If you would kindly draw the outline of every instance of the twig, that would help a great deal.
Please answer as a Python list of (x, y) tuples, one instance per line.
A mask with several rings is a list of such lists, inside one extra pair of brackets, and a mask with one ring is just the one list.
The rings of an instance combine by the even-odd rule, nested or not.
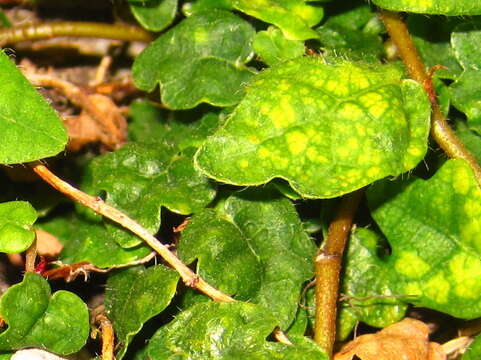
[(316, 301), (316, 307), (314, 337), (315, 342), (319, 344), (331, 358), (335, 341), (338, 292), (343, 253), (350, 232), (354, 216), (363, 195), (362, 189), (347, 195), (342, 199), (335, 219), (330, 224), (327, 238), (315, 259), (316, 281), (315, 295)]
[(35, 263), (37, 255), (37, 242), (35, 238), (34, 240), (29, 248), (27, 249), (25, 259), (25, 272), (35, 272)]
[(62, 193), (86, 207), (124, 227), (141, 238), (178, 272), (186, 285), (197, 289), (211, 298), (215, 301), (231, 302), (236, 301), (228, 295), (216, 289), (206, 282), (183, 263), (149, 232), (135, 221), (117, 209), (105, 203), (101, 198), (91, 196), (77, 189), (59, 178), (43, 165), (38, 162), (30, 164), (34, 172), (53, 187)]
[(150, 42), (154, 39), (151, 34), (140, 27), (128, 25), (116, 24), (104, 24), (92, 22), (48, 22), (37, 24), (31, 24), (0, 29), (0, 48), (6, 45), (28, 40), (36, 40), (47, 39), (60, 36), (72, 36), (79, 37), (102, 38), (114, 40), (134, 41), (145, 42)]
[(114, 332), (112, 324), (110, 320), (103, 314), (97, 316), (96, 321), (100, 323), (100, 327), (102, 343), (102, 360), (114, 360)]
[(393, 42), (394, 42), (411, 78), (421, 84), (428, 95), (432, 107), (431, 126), (431, 133), (433, 138), (449, 157), (463, 159), (468, 162), (474, 173), (479, 185), (481, 185), (481, 168), (474, 157), (464, 146), (450, 127), (442, 113), (438, 103), (432, 80), (425, 67), (419, 55), (406, 26), (399, 14), (390, 11), (380, 10), (381, 17)]

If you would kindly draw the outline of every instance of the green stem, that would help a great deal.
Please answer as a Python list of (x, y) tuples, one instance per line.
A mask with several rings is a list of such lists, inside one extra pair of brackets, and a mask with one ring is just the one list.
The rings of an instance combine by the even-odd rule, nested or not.
[(362, 189), (347, 195), (342, 199), (335, 219), (331, 223), (329, 227), (328, 235), (315, 260), (316, 282), (315, 296), (316, 300), (316, 313), (315, 320), (314, 339), (327, 353), (331, 358), (335, 341), (336, 331), (336, 323), (338, 294), (343, 253), (350, 233), (354, 216), (363, 195)]
[(421, 84), (427, 93), (432, 106), (431, 127), (431, 135), (438, 144), (449, 157), (454, 158), (462, 159), (468, 162), (473, 171), (478, 182), (481, 186), (481, 168), (474, 157), (465, 147), (456, 135), (447, 122), (441, 111), (434, 88), (433, 82), (424, 65), (419, 55), (405, 24), (398, 13), (381, 10), (381, 17), (393, 42), (394, 42), (411, 78)]
[(132, 41), (149, 42), (153, 39), (151, 34), (140, 27), (120, 24), (104, 24), (92, 22), (47, 22), (38, 24), (31, 24), (23, 26), (16, 26), (9, 28), (0, 29), (0, 46), (4, 47), (6, 45), (28, 40), (34, 40), (47, 39), (60, 36), (68, 36), (83, 37), (102, 38), (116, 40)]

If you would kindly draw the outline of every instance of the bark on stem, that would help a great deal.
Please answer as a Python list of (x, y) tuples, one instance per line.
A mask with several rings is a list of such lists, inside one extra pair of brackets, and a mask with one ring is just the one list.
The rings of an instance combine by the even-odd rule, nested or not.
[(0, 29), (0, 46), (3, 47), (6, 45), (28, 40), (39, 40), (62, 36), (101, 38), (116, 40), (148, 42), (152, 41), (153, 37), (150, 33), (139, 27), (135, 26), (119, 24), (104, 24), (92, 22), (45, 22), (47, 23), (31, 24), (20, 26), (16, 26), (9, 28)]
[(425, 67), (419, 55), (410, 35), (406, 25), (403, 21), (398, 13), (382, 10), (379, 12), (389, 34), (389, 35), (396, 46), (400, 56), (406, 67), (411, 78), (421, 84), (427, 93), (432, 106), (431, 127), (431, 135), (438, 144), (449, 157), (463, 159), (468, 162), (474, 173), (479, 185), (481, 186), (481, 168), (472, 154), (468, 151), (457, 137), (447, 122), (440, 109), (432, 80)]
[(332, 357), (333, 347), (335, 341), (338, 294), (341, 268), (344, 249), (346, 245), (351, 228), (354, 216), (363, 194), (362, 189), (347, 195), (342, 199), (335, 219), (330, 224), (327, 238), (315, 259), (316, 285), (315, 291), (316, 305), (316, 310), (314, 336), (314, 340), (318, 344)]
[(142, 239), (150, 246), (168, 263), (178, 272), (186, 285), (197, 289), (211, 298), (215, 301), (230, 302), (236, 301), (226, 294), (213, 287), (202, 279), (183, 263), (164, 245), (138, 223), (120, 211), (107, 204), (100, 198), (91, 196), (77, 189), (59, 178), (43, 165), (38, 162), (30, 164), (35, 173), (57, 190), (74, 200), (87, 207), (99, 214), (111, 220), (134, 233)]

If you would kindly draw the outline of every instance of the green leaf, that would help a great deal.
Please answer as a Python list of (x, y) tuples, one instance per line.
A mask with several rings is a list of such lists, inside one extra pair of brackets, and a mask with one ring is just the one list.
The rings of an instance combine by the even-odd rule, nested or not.
[(247, 191), (227, 199), (218, 210), (219, 214), (215, 216), (211, 211), (201, 214), (193, 219), (184, 232), (179, 247), (179, 256), (188, 263), (196, 257), (200, 259), (197, 264), (199, 273), (215, 285), (239, 297), (264, 306), (275, 315), (278, 324), (285, 330), (292, 322), (297, 310), (302, 284), (313, 276), (312, 258), (315, 252), (315, 246), (303, 230), (303, 226), (292, 204), (286, 199), (279, 196), (277, 192), (265, 190)]
[(58, 237), (64, 246), (61, 254), (59, 260), (67, 264), (78, 263), (76, 262), (87, 261), (98, 267), (103, 268), (122, 265), (138, 260), (146, 256), (151, 252), (150, 248), (144, 245), (140, 245), (134, 248), (126, 249), (122, 247), (114, 240), (112, 235), (105, 227), (104, 223), (97, 223), (83, 219), (82, 217), (73, 215), (67, 215), (62, 217), (58, 216), (49, 221), (38, 225), (43, 229)]
[(192, 2), (187, 2), (183, 5), (182, 10), (186, 16), (190, 16), (196, 13), (208, 11), (215, 9), (232, 10), (233, 8), (232, 0), (195, 0)]
[(112, 320), (118, 344), (121, 344), (116, 353), (116, 360), (122, 359), (134, 335), (139, 332), (145, 322), (165, 309), (175, 294), (177, 284), (179, 277), (178, 273), (161, 265), (145, 268), (142, 266), (134, 267), (119, 271), (110, 276), (107, 282), (107, 289), (105, 295), (105, 306), (108, 317)]
[(384, 52), (382, 40), (378, 32), (372, 30), (372, 26), (367, 26), (368, 22), (375, 18), (376, 14), (372, 12), (368, 6), (364, 5), (331, 17), (321, 26), (316, 29), (320, 36), (320, 41), (324, 50), (324, 56), (335, 57), (340, 57), (346, 59), (359, 60), (373, 62), (380, 62), (380, 58)]
[(218, 10), (212, 10), (208, 12), (192, 15), (158, 38), (136, 58), (133, 67), (133, 75), (136, 86), (143, 90), (151, 91), (160, 83), (162, 101), (168, 107), (175, 109), (186, 109), (195, 107), (199, 103), (204, 102), (219, 106), (229, 106), (238, 103), (243, 95), (242, 84), (248, 81), (253, 74), (244, 65), (250, 58), (252, 54), (251, 42), (255, 32), (250, 24), (238, 17), (226, 11)]
[(195, 158), (196, 165), (211, 178), (234, 185), (259, 185), (278, 177), (287, 180), (296, 192), (305, 197), (316, 198), (331, 198), (353, 191), (388, 175), (397, 175), (414, 167), (423, 157), (426, 151), (429, 126), (430, 108), (425, 94), (420, 86), (412, 81), (400, 79), (401, 75), (394, 67), (344, 62), (330, 65), (317, 58), (306, 57), (292, 60), (258, 74), (250, 85), (246, 96), (227, 121), (198, 151)]
[[(153, 233), (157, 232), (160, 225), (160, 209), (163, 205), (173, 212), (183, 214), (189, 214), (201, 209), (209, 203), (215, 197), (215, 191), (211, 182), (192, 166), (192, 150), (180, 153), (176, 146), (166, 142), (153, 144), (129, 143), (114, 152), (95, 158), (87, 167), (82, 189), (88, 193), (95, 194), (106, 193), (106, 202), (123, 211)], [(108, 224), (107, 227), (115, 240), (123, 247), (137, 246), (142, 240), (134, 236), (127, 230), (123, 229), (116, 225)]]
[(385, 9), (394, 11), (419, 13), (428, 14), (435, 14), (452, 16), (463, 15), (481, 15), (481, 0), (455, 0), (457, 1), (448, 0), (373, 0), (374, 4)]
[(285, 38), (281, 31), (274, 27), (269, 27), (267, 31), (261, 31), (256, 34), (253, 45), (254, 50), (262, 59), (265, 63), (271, 66), (275, 65), (286, 60), (287, 60), (304, 55), (304, 45), (302, 41), (289, 40)]
[(479, 83), (481, 79), (481, 71), (479, 71), (481, 64), (479, 57), (481, 54), (479, 47), (479, 42), (481, 39), (481, 22), (466, 22), (456, 27), (452, 34), (451, 41), (456, 57), (459, 62), (465, 70), (461, 75), (449, 88), (451, 91), (453, 105), (459, 110), (465, 113), (471, 127), (479, 132), (481, 131), (481, 102), (478, 100), (481, 93), (481, 87)]
[(481, 103), (480, 99), (481, 91), (481, 87), (480, 83), (481, 79), (481, 71), (477, 70), (470, 70), (463, 71), (463, 74), (449, 87), (451, 94), (451, 98), (453, 105), (459, 110), (465, 113), (471, 127), (481, 133)]
[(474, 132), (462, 121), (458, 121), (456, 124), (456, 134), (466, 148), (473, 154), (476, 159), (478, 163), (481, 163), (481, 138), (478, 134)]
[(377, 234), (367, 229), (361, 228), (351, 234), (347, 251), (345, 269), (341, 292), (346, 299), (342, 304), (338, 320), (340, 324), (337, 330), (337, 337), (343, 340), (349, 335), (353, 327), (360, 321), (374, 327), (383, 328), (401, 320), (404, 316), (407, 305), (402, 302), (408, 298), (391, 297), (397, 293), (393, 289), (393, 279), (390, 272), (386, 271), (384, 262), (378, 257), (379, 247), (379, 238)]
[(144, 101), (139, 101), (132, 104), (130, 108), (131, 121), (129, 124), (129, 136), (131, 140), (146, 143), (161, 143), (163, 140), (167, 142), (174, 143), (180, 150), (184, 150), (193, 147), (197, 148), (204, 142), (207, 136), (212, 134), (219, 124), (219, 115), (214, 113), (207, 113), (197, 120), (198, 114), (189, 112), (179, 114), (175, 112), (168, 113), (149, 103)]
[(29, 248), (35, 238), (35, 234), (31, 227), (37, 219), (37, 214), (34, 208), (28, 202), (22, 201), (4, 202), (0, 204), (0, 252), (11, 253), (20, 253)]
[(8, 28), (12, 26), (11, 22), (10, 21), (6, 15), (5, 15), (4, 11), (0, 10), (0, 27), (6, 27)]
[(13, 350), (29, 347), (39, 347), (63, 355), (77, 352), (85, 343), (89, 334), (89, 317), (87, 307), (80, 298), (70, 292), (62, 290), (55, 292), (52, 296), (48, 282), (39, 275), (32, 273), (26, 273), (23, 281), (9, 288), (0, 299), (0, 314), (7, 323), (9, 328), (0, 334), (0, 351)]
[(67, 142), (67, 134), (56, 112), (37, 92), (3, 51), (0, 50), (0, 103), (0, 131), (1, 135), (0, 146), (0, 164), (9, 164), (27, 162), (55, 155), (63, 150)]
[(247, 0), (232, 0), (233, 7), (236, 9), (261, 20), (275, 25), (282, 30), (285, 37), (290, 40), (304, 40), (317, 38), (318, 34), (310, 28), (320, 22), (324, 13), (322, 8), (305, 2), (304, 0), (259, 0), (255, 1)]
[(315, 344), (308, 338), (292, 336), (294, 346), (265, 341), (265, 339), (274, 329), (276, 322), (275, 317), (266, 313), (264, 308), (257, 305), (239, 302), (233, 303), (219, 303), (211, 302), (198, 304), (181, 313), (175, 320), (160, 329), (151, 339), (144, 354), (144, 358), (159, 359), (190, 359), (194, 360), (209, 359), (239, 359), (266, 360), (277, 359), (328, 360), (327, 355)]
[(310, 28), (319, 23), (324, 15), (323, 8), (303, 0), (258, 0), (254, 1), (246, 0), (198, 0), (192, 4), (188, 3), (183, 9), (186, 14), (190, 15), (205, 11), (209, 11), (213, 9), (224, 9), (229, 10), (233, 9), (237, 10), (268, 23), (273, 24), (280, 28), (286, 38), (290, 40), (304, 40), (318, 38), (317, 33)]
[(481, 38), (481, 22), (479, 21), (471, 21), (465, 22), (455, 27), (451, 36), (451, 43), (457, 59), (464, 69), (479, 69), (481, 61), (479, 57), (481, 56), (481, 51), (478, 45)]
[(177, 9), (177, 0), (151, 0), (143, 2), (129, 0), (129, 6), (134, 16), (141, 25), (148, 30), (153, 31), (161, 31), (169, 25), (171, 24), (175, 17)]
[[(193, 216), (186, 229), (182, 233), (182, 237), (177, 252), (180, 259), (186, 263), (192, 263), (197, 258), (197, 273), (208, 282), (213, 282), (218, 289), (229, 294), (235, 294), (237, 300), (249, 300), (259, 289), (263, 273), (262, 266), (256, 255), (251, 249), (247, 240), (237, 226), (226, 218), (219, 217), (213, 209), (206, 209)], [(228, 266), (228, 270), (224, 267)]]
[(397, 294), (415, 296), (414, 304), (444, 312), (460, 318), (473, 318), (481, 316), (481, 256), (481, 219), (481, 191), (469, 166), (462, 160), (448, 160), (430, 180), (417, 179), (408, 185), (385, 181), (370, 188), (368, 192), (369, 205), (372, 210), (372, 215), (391, 244), (392, 254), (386, 264), (386, 271), (394, 272), (397, 280), (392, 283)]
[(373, 62), (379, 62), (384, 50), (381, 38), (377, 32), (372, 31), (371, 27), (364, 28), (370, 20), (375, 19), (376, 15), (367, 5), (362, 5), (348, 11), (329, 17), (325, 23), (316, 29), (320, 36), (320, 41), (324, 50), (324, 56), (335, 57), (340, 57), (346, 59), (359, 60)]
[(461, 359), (462, 360), (476, 360), (480, 358), (481, 356), (481, 337), (479, 334), (477, 337), (476, 335), (474, 342), (470, 344), (469, 348), (466, 351), (463, 355)]

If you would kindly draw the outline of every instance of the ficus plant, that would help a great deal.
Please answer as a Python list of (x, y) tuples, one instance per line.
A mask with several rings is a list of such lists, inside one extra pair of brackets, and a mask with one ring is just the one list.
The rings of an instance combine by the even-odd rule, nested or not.
[[(386, 327), (408, 317), (427, 318), (438, 328), (439, 342), (452, 340), (460, 329), (475, 340), (465, 342), (457, 358), (468, 360), (481, 358), (481, 343), (470, 320), (481, 317), (481, 129), (481, 0), (428, 0), (319, 1), (289, 0), (134, 0), (101, 3), (102, 16), (85, 5), (89, 22), (70, 21), (78, 2), (30, 1), (0, 1), (0, 189), (0, 250), (4, 272), (0, 302), (0, 359), (14, 358), (19, 349), (38, 348), (62, 357), (126, 359), (341, 359), (340, 347), (353, 337), (354, 327), (366, 332)], [(93, 83), (60, 73), (60, 68), (89, 68), (97, 53), (84, 54), (86, 43), (100, 44), (99, 39), (115, 40), (116, 48), (104, 52)], [(36, 255), (41, 243), (59, 241), (61, 250), (47, 258)], [(143, 43), (141, 51), (130, 58), (126, 49), (129, 42)], [(37, 21), (29, 22), (14, 16), (20, 7)], [(88, 336), (100, 332), (102, 347)], [(44, 16), (54, 8), (56, 16)]]

